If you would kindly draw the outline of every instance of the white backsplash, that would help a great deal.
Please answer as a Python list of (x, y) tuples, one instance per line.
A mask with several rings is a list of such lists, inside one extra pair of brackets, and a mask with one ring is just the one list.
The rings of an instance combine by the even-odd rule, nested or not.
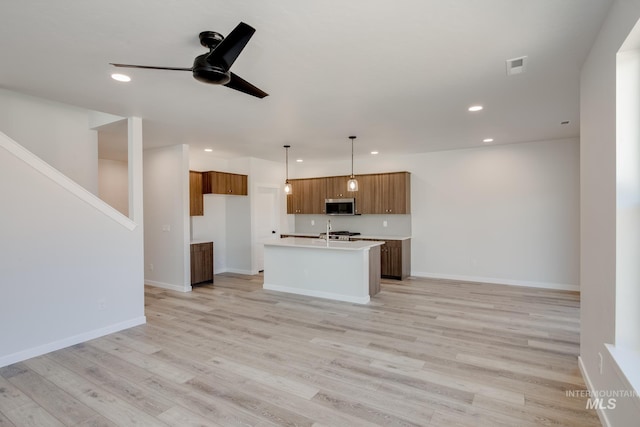
[(318, 234), (326, 231), (327, 220), (331, 220), (331, 227), (333, 231), (343, 231), (358, 232), (363, 235), (380, 236), (411, 236), (411, 215), (364, 215), (344, 216), (322, 215), (295, 215), (295, 233), (309, 233)]

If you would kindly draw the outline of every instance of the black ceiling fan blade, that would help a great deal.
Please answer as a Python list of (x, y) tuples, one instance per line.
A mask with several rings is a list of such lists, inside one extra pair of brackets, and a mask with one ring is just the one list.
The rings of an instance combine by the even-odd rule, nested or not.
[(255, 32), (254, 28), (243, 22), (240, 22), (232, 32), (213, 49), (207, 58), (207, 62), (212, 65), (220, 66), (228, 71)]
[(190, 68), (166, 67), (152, 66), (135, 65), (127, 64), (122, 64), (110, 63), (110, 65), (112, 65), (116, 67), (129, 68), (155, 69), (162, 70), (188, 71), (192, 71), (194, 69)]
[(268, 95), (268, 94), (250, 83), (241, 78), (234, 73), (230, 73), (231, 78), (229, 82), (224, 85), (225, 86), (239, 91), (262, 99)]

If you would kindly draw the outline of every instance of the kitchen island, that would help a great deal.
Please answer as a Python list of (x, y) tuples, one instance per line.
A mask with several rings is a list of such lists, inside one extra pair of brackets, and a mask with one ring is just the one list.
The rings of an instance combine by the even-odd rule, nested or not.
[(362, 304), (368, 303), (371, 297), (380, 291), (380, 247), (385, 242), (369, 241), (346, 241), (317, 239), (292, 237), (267, 241), (264, 245), (264, 289), (318, 297)]

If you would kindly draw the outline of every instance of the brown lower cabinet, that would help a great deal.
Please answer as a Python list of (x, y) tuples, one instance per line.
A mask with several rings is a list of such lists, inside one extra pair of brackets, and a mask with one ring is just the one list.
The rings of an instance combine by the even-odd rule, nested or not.
[[(403, 280), (410, 275), (411, 265), (411, 239), (405, 239), (403, 240), (385, 240), (385, 244), (380, 247), (380, 273), (381, 277), (394, 279)], [(375, 240), (373, 239), (353, 239), (356, 240)]]
[(191, 285), (199, 284), (209, 282), (213, 283), (214, 278), (213, 261), (214, 256), (213, 243), (211, 242), (204, 243), (197, 243), (191, 244)]

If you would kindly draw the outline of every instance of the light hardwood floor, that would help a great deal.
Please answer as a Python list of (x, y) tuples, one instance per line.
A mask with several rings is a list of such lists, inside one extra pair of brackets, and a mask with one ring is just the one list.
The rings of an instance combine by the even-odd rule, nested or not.
[(239, 426), (270, 426), (274, 425), (329, 426), (401, 425), (418, 426), (600, 426), (596, 413), (585, 409), (586, 399), (566, 396), (566, 391), (586, 389), (577, 365), (579, 346), (579, 294), (570, 292), (410, 278), (402, 282), (383, 281), (382, 290), (369, 305), (357, 305), (261, 290), (262, 276), (216, 275), (215, 286), (198, 287), (188, 294), (146, 287), (147, 324), (0, 369), (0, 426)]

